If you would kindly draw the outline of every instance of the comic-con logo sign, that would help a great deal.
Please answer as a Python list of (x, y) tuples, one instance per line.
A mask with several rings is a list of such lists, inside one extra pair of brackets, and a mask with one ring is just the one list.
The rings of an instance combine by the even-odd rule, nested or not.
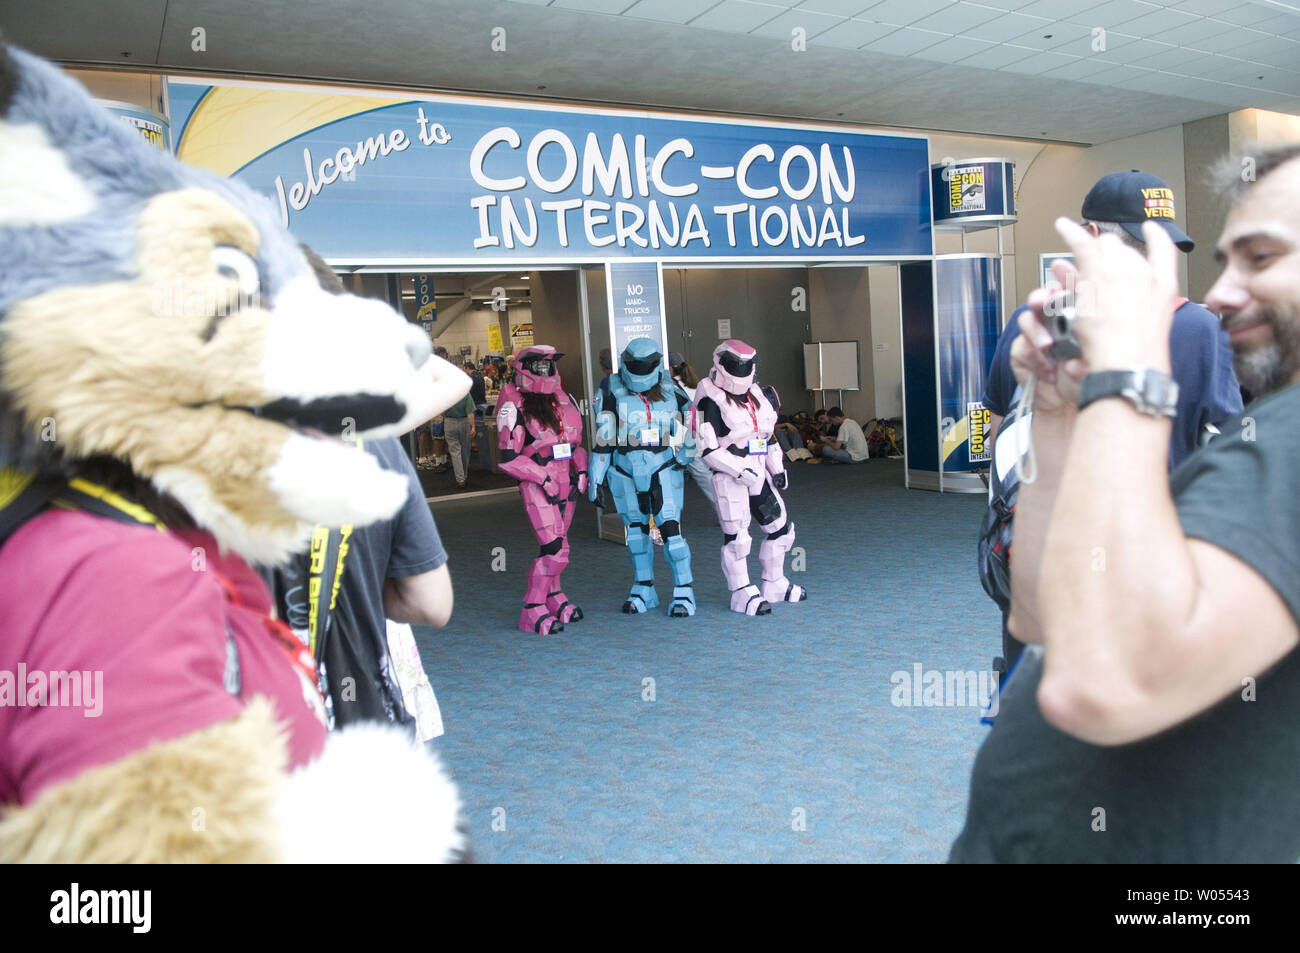
[(943, 172), (948, 183), (950, 213), (982, 211), (986, 210), (985, 167), (981, 165), (948, 168)]

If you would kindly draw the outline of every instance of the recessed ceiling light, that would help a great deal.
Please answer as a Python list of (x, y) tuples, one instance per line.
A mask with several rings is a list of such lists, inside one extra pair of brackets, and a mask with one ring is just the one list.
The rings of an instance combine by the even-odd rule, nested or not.
[(526, 274), (519, 277), (523, 280), (529, 280), (530, 276)]

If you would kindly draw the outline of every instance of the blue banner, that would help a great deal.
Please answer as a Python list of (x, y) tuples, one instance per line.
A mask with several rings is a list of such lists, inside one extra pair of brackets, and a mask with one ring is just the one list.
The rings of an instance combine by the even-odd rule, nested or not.
[(899, 268), (905, 410), (905, 445), (906, 466), (909, 471), (927, 471), (937, 473), (939, 466), (937, 439), (939, 428), (936, 398), (936, 377), (933, 267), (930, 262), (904, 263)]
[(987, 433), (990, 413), (981, 403), (986, 380), (999, 335), (1000, 300), (999, 259), (995, 256), (964, 255), (938, 258), (935, 263), (937, 298), (936, 327), (940, 397), (942, 467), (946, 472), (986, 469), (991, 458), (991, 434)]
[(606, 264), (606, 279), (609, 301), (611, 352), (616, 363), (630, 340), (641, 337), (648, 337), (659, 343), (661, 355), (667, 355), (666, 323), (663, 316), (662, 269), (659, 261), (620, 261)]
[(414, 291), (417, 310), (416, 319), (419, 324), (431, 333), (433, 326), (437, 319), (437, 308), (434, 293), (434, 287), (433, 276), (426, 274), (415, 274), (413, 278)]
[(670, 260), (757, 260), (898, 259), (932, 254), (928, 144), (924, 137), (853, 132), (832, 128), (696, 120), (608, 110), (581, 110), (447, 98), (407, 101), (272, 85), (208, 86), (173, 77), (170, 90), (180, 158), (241, 180), (273, 199), (289, 229), (329, 259), (364, 264), (605, 261), (636, 257)]

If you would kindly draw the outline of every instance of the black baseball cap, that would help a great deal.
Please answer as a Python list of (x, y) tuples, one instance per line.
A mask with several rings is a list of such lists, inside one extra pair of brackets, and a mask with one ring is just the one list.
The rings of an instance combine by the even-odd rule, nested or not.
[(1175, 210), (1174, 193), (1164, 181), (1155, 175), (1137, 170), (1126, 172), (1115, 172), (1101, 178), (1086, 195), (1081, 212), (1083, 218), (1092, 221), (1117, 223), (1138, 241), (1145, 241), (1140, 228), (1144, 222), (1151, 221), (1163, 228), (1181, 251), (1190, 252), (1194, 247), (1194, 241), (1174, 223)]

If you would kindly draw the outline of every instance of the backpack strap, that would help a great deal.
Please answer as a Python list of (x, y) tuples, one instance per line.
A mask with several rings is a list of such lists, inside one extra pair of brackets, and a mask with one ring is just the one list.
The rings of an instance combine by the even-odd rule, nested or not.
[(0, 545), (4, 542), (24, 524), (47, 507), (60, 486), (58, 481), (38, 478), (35, 474), (15, 467), (0, 468)]
[(146, 508), (97, 483), (78, 477), (66, 481), (45, 477), (13, 467), (0, 469), (0, 545), (27, 522), (49, 507), (84, 511), (123, 523), (152, 526), (162, 532), (167, 528)]
[(73, 478), (59, 488), (50, 501), (52, 505), (65, 509), (73, 509), (87, 512), (120, 522), (141, 525), (149, 525), (162, 532), (167, 532), (166, 526), (146, 508), (114, 492), (103, 486), (81, 478)]

